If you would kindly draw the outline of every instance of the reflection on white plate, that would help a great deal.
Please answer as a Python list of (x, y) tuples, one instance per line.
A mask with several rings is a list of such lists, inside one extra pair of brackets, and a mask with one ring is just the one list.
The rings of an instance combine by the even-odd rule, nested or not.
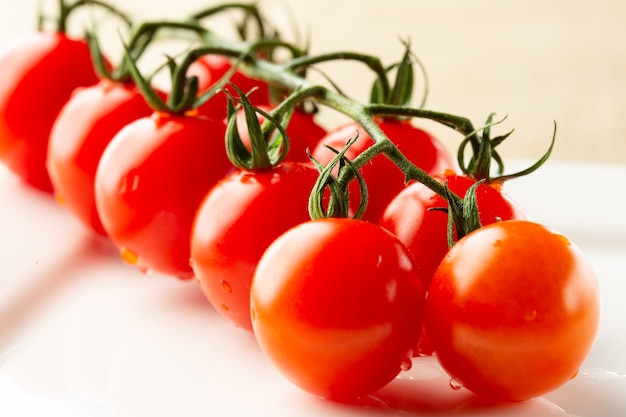
[(518, 404), (496, 404), (487, 402), (464, 389), (451, 390), (449, 379), (433, 358), (416, 358), (412, 367), (379, 392), (346, 405), (314, 398), (288, 383), (262, 356), (251, 334), (233, 327), (213, 311), (195, 284), (157, 275), (143, 275), (120, 261), (111, 243), (88, 232), (48, 196), (28, 189), (0, 167), (0, 401), (0, 415), (16, 417), (50, 416), (83, 417), (239, 416), (244, 415), (281, 417), (336, 416), (554, 416), (615, 417), (626, 412), (626, 336), (621, 320), (626, 314), (624, 271), (626, 267), (626, 222), (620, 221), (618, 210), (604, 209), (599, 216), (597, 202), (580, 198), (579, 190), (592, 185), (598, 196), (609, 191), (612, 184), (585, 180), (590, 176), (613, 179), (617, 185), (626, 181), (626, 168), (550, 163), (535, 175), (506, 184), (510, 194), (535, 218), (569, 236), (587, 253), (599, 277), (603, 300), (602, 322), (598, 341), (577, 377), (557, 390), (541, 398)]

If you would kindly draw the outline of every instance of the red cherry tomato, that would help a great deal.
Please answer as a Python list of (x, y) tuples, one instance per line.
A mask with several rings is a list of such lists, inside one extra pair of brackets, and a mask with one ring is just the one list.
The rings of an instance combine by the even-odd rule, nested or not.
[[(427, 289), (431, 279), (437, 267), (448, 251), (447, 229), (448, 217), (446, 213), (439, 210), (432, 210), (438, 208), (447, 208), (447, 203), (443, 198), (419, 182), (412, 182), (389, 203), (378, 223), (395, 234), (407, 247), (414, 257), (416, 268), (424, 280), (423, 284)], [(517, 204), (502, 192), (500, 184), (489, 184), (483, 183), (477, 187), (476, 194), (480, 220), (483, 226), (501, 220), (526, 219), (526, 215)], [(447, 171), (434, 177), (443, 183), (447, 182), (449, 189), (457, 195), (463, 197), (467, 191), (476, 181), (466, 176), (458, 175), (451, 171)]]
[[(377, 123), (386, 135), (410, 161), (428, 173), (433, 175), (454, 167), (454, 163), (452, 158), (441, 142), (423, 130), (415, 126), (408, 121), (400, 121), (392, 119), (378, 119)], [(383, 154), (375, 156), (361, 171), (367, 185), (369, 197), (367, 207), (363, 219), (375, 222), (379, 220), (386, 206), (396, 194), (404, 188), (404, 174)], [(343, 148), (348, 140), (358, 131), (359, 136), (356, 141), (344, 155), (351, 160), (375, 143), (360, 126), (354, 123), (350, 123), (330, 132), (312, 152), (312, 156), (326, 166), (335, 155), (326, 145), (338, 150)], [(351, 207), (354, 212), (359, 205), (360, 197), (357, 181), (351, 184)]]
[(45, 164), (49, 135), (53, 124), (60, 110), (77, 87), (91, 85), (97, 83), (98, 79), (93, 66), (88, 46), (84, 41), (71, 39), (61, 32), (35, 32), (6, 45), (0, 53), (0, 160), (28, 184), (45, 191), (52, 192), (52, 187)]
[[(189, 66), (187, 74), (197, 76), (199, 80), (200, 92), (206, 91), (222, 78), (232, 67), (232, 61), (228, 57), (209, 54), (201, 57)], [(255, 89), (248, 97), (253, 105), (261, 106), (259, 105), (270, 106), (269, 93), (269, 87), (266, 82), (249, 77), (240, 71), (236, 70), (230, 78), (229, 82), (235, 85), (246, 94)], [(214, 118), (221, 120), (227, 117), (227, 96), (222, 92), (218, 92), (216, 95), (198, 108), (199, 114)], [(234, 96), (238, 96), (235, 90), (228, 86), (224, 87)]]
[(271, 169), (259, 171), (237, 171), (219, 182), (208, 194), (198, 210), (191, 236), (191, 257), (193, 269), (204, 293), (215, 308), (236, 325), (247, 330), (252, 330), (250, 315), (250, 287), (255, 268), (264, 251), (279, 235), (298, 224), (309, 220), (308, 198), (319, 174), (316, 168), (308, 164), (285, 162)]
[[(292, 114), (286, 129), (287, 134), (290, 139), (290, 147), (287, 155), (285, 161), (290, 161), (311, 163), (307, 153), (307, 149), (312, 151), (327, 133), (325, 129), (316, 123), (313, 115), (296, 110)], [(245, 113), (242, 109), (237, 112), (237, 123), (238, 129), (242, 142), (249, 147), (250, 139), (246, 128)], [(256, 106), (269, 113), (272, 107), (267, 106)], [(263, 123), (264, 117), (257, 113), (260, 123)]]
[(119, 130), (129, 123), (142, 117), (146, 117), (153, 113), (142, 95), (132, 82), (124, 83), (104, 79), (92, 86), (78, 89), (62, 109), (52, 129), (48, 146), (47, 167), (57, 199), (84, 224), (101, 234), (106, 234), (97, 212), (94, 197), (94, 183), (97, 166), (104, 149)]
[(307, 222), (292, 228), (272, 243), (260, 260), (251, 287), (251, 314), (254, 333), (262, 350), (273, 364), (290, 380), (305, 391), (327, 398), (346, 399), (369, 394), (390, 382), (399, 372), (410, 356), (421, 329), (424, 298), (424, 290), (413, 267), (410, 254), (397, 238), (376, 224), (360, 220), (341, 218), (331, 218)]
[(522, 401), (542, 395), (562, 385), (575, 375), (592, 346), (598, 329), (600, 310), (599, 292), (596, 279), (591, 267), (577, 247), (565, 237), (539, 224), (520, 220), (493, 223), (469, 234), (454, 245), (435, 273), (427, 295), (425, 323), (427, 334), (443, 367), (458, 384), (480, 395), (501, 401)]
[(96, 206), (105, 230), (109, 236), (120, 249), (123, 258), (141, 269), (154, 271), (184, 279), (193, 277), (190, 261), (189, 241), (193, 219), (198, 206), (211, 187), (233, 168), (228, 159), (224, 147), (225, 124), (207, 118), (156, 113), (152, 116), (138, 119), (121, 129), (104, 151), (96, 172), (95, 185)]

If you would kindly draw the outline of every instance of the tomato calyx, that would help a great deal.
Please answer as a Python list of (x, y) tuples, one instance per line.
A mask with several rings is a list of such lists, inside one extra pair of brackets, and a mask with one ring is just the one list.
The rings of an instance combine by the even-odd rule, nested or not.
[[(414, 63), (418, 65), (425, 80), (424, 87), (424, 93), (419, 108), (423, 108), (425, 104), (428, 93), (428, 78), (424, 67), (421, 62), (414, 55), (411, 50), (409, 42), (404, 42), (405, 46), (405, 51), (400, 62), (391, 65), (385, 70), (389, 73), (395, 70), (395, 79), (386, 92), (380, 79), (375, 80), (372, 87), (370, 97), (370, 103), (377, 104), (385, 104), (401, 106), (408, 106), (411, 104), (414, 92)], [(405, 119), (400, 114), (394, 118)]]
[[(488, 117), (484, 125), (467, 134), (458, 147), (457, 158), (460, 169), (467, 176), (476, 180), (480, 180), (484, 179), (488, 183), (502, 183), (507, 180), (523, 176), (532, 173), (545, 163), (551, 154), (555, 143), (556, 135), (556, 121), (554, 124), (554, 128), (551, 142), (547, 150), (542, 157), (529, 167), (516, 173), (508, 174), (504, 174), (504, 163), (496, 148), (513, 133), (513, 130), (491, 139), (491, 127), (502, 123), (506, 117), (496, 121), (493, 120), (495, 114), (491, 113)], [(465, 159), (466, 150), (469, 145), (471, 149), (471, 154), (467, 162)], [(492, 164), (494, 160), (497, 165), (496, 174), (492, 176)]]
[[(350, 138), (341, 150), (337, 150), (331, 147), (327, 146), (331, 151), (336, 152), (336, 156), (325, 166), (313, 158), (309, 152), (309, 157), (320, 171), (320, 175), (311, 193), (308, 206), (311, 219), (334, 218), (349, 218), (360, 219), (366, 210), (368, 197), (368, 192), (366, 183), (362, 175), (359, 171), (345, 155), (350, 146), (358, 139), (358, 131), (354, 137)], [(350, 216), (350, 201), (348, 184), (355, 179), (358, 181), (361, 199), (358, 207), (353, 216)], [(330, 194), (327, 204), (325, 205), (324, 192), (327, 187)], [(350, 172), (351, 176), (342, 175), (346, 170)], [(332, 175), (336, 168), (337, 172), (336, 176)]]
[[(269, 113), (257, 107), (254, 107), (244, 93), (236, 85), (230, 84), (240, 96), (235, 98), (225, 90), (228, 97), (228, 111), (226, 137), (226, 148), (229, 159), (237, 168), (247, 170), (260, 170), (271, 169), (283, 161), (289, 150), (289, 139), (286, 132), (286, 128), (294, 108), (285, 113), (275, 112)], [(250, 150), (242, 141), (237, 124), (237, 109), (233, 103), (239, 103), (244, 112), (247, 132), (250, 139)], [(257, 113), (266, 118), (262, 125), (257, 117)]]

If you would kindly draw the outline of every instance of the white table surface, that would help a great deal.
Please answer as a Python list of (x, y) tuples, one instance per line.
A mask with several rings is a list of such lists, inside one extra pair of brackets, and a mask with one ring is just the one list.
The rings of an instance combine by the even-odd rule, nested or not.
[(453, 391), (448, 386), (448, 379), (432, 359), (417, 359), (411, 371), (403, 373), (387, 387), (356, 405), (342, 405), (318, 399), (298, 390), (277, 373), (260, 353), (251, 334), (231, 326), (209, 306), (196, 284), (158, 275), (145, 276), (120, 261), (108, 240), (92, 235), (49, 196), (27, 188), (0, 166), (0, 416), (128, 417), (213, 416), (409, 416), (449, 415), (462, 416), (561, 416), (614, 417), (626, 413), (626, 332), (622, 323), (626, 317), (626, 226), (619, 192), (626, 180), (626, 167), (550, 162), (531, 176), (507, 183), (506, 189), (534, 219), (555, 228), (577, 243), (589, 257), (598, 275), (603, 301), (599, 338), (577, 377), (561, 388), (541, 398), (526, 403), (502, 406), (486, 404), (465, 390)]

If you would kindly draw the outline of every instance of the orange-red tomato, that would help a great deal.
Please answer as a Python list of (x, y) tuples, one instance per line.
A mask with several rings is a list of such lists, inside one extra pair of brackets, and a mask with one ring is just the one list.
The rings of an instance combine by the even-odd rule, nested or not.
[(100, 234), (106, 234), (96, 209), (94, 194), (94, 185), (96, 170), (103, 152), (115, 135), (127, 124), (139, 118), (149, 116), (153, 112), (136, 86), (131, 82), (125, 83), (104, 79), (95, 85), (78, 89), (62, 109), (52, 128), (48, 148), (46, 164), (57, 200), (84, 224)]
[[(423, 285), (427, 288), (434, 273), (439, 264), (448, 251), (449, 247), (447, 238), (448, 216), (444, 211), (434, 209), (447, 209), (447, 202), (439, 195), (421, 183), (413, 182), (396, 195), (386, 208), (378, 223), (392, 232), (405, 244), (414, 256), (416, 267), (424, 281)], [(481, 225), (486, 225), (496, 221), (516, 219), (527, 219), (522, 209), (501, 190), (500, 185), (493, 185), (484, 183), (477, 186), (476, 195)], [(464, 197), (469, 188), (477, 182), (473, 178), (456, 174), (452, 171), (447, 171), (434, 177), (447, 185), (449, 189), (460, 197)]]
[(421, 329), (425, 293), (407, 250), (397, 238), (376, 224), (360, 220), (341, 218), (328, 218), (304, 223), (291, 229), (274, 241), (260, 260), (253, 280), (251, 292), (251, 313), (254, 332), (261, 348), (270, 360), (286, 377), (303, 390), (325, 398), (346, 399), (369, 394), (390, 382), (410, 358)]
[(224, 146), (225, 124), (208, 118), (155, 113), (151, 116), (138, 119), (122, 128), (116, 135), (104, 151), (96, 172), (95, 183), (95, 198), (97, 210), (106, 233), (121, 251), (124, 260), (144, 270), (149, 270), (184, 279), (193, 278), (193, 271), (189, 263), (190, 255), (189, 242), (193, 220), (198, 206), (211, 187), (226, 175), (233, 167), (227, 157)]
[(522, 220), (512, 220), (494, 223), (472, 232), (455, 244), (436, 271), (427, 295), (425, 325), (427, 335), (442, 366), (458, 384), (480, 395), (501, 401), (523, 401), (539, 396), (557, 388), (575, 376), (594, 342), (599, 325), (600, 301), (597, 280), (591, 267), (577, 247), (564, 236), (540, 224)]
[(196, 215), (191, 237), (191, 258), (193, 270), (204, 293), (213, 306), (236, 325), (247, 330), (252, 330), (250, 315), (250, 288), (255, 269), (263, 253), (273, 240), (292, 227), (309, 220), (308, 203), (309, 195), (320, 173), (313, 165), (286, 161), (271, 169), (256, 171), (237, 171), (229, 175), (212, 188), (201, 204)]

